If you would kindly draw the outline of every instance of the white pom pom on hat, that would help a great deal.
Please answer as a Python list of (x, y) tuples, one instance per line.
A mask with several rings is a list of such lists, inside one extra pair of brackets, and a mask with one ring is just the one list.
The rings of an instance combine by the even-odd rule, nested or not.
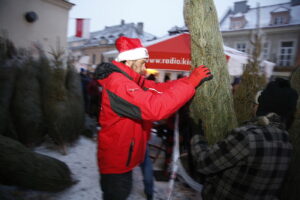
[(119, 52), (119, 54), (115, 60), (119, 62), (127, 60), (136, 60), (140, 59), (149, 58), (148, 52), (146, 48), (145, 49), (141, 43), (140, 39), (136, 38), (130, 38), (122, 36), (116, 40), (116, 47)]

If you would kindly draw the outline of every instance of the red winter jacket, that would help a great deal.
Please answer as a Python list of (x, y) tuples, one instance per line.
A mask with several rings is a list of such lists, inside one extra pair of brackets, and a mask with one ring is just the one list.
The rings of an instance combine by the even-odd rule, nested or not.
[(115, 174), (128, 172), (143, 161), (145, 153), (146, 147), (153, 121), (157, 121), (166, 118), (175, 112), (189, 100), (191, 99), (195, 92), (194, 88), (186, 79), (182, 79), (165, 83), (156, 83), (153, 81), (147, 80), (127, 66), (121, 63), (113, 61), (113, 64), (107, 63), (102, 64), (97, 67), (96, 72), (98, 78), (98, 82), (102, 87), (102, 100), (100, 117), (99, 122), (101, 126), (98, 137), (98, 163), (101, 174)]

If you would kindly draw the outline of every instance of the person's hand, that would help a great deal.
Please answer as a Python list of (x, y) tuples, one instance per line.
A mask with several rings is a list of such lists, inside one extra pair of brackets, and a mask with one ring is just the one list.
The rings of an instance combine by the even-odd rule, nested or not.
[(204, 65), (200, 65), (200, 66), (196, 68), (193, 70), (188, 78), (188, 80), (195, 88), (199, 86), (204, 82), (212, 79), (213, 77), (210, 70)]

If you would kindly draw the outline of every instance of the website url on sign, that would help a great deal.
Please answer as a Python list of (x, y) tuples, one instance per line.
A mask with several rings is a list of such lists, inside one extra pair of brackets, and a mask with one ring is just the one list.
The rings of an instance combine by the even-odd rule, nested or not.
[(149, 62), (150, 63), (165, 64), (171, 64), (186, 65), (191, 65), (191, 60), (190, 60), (183, 58), (179, 59), (172, 57), (174, 58), (164, 59), (149, 59), (148, 63)]

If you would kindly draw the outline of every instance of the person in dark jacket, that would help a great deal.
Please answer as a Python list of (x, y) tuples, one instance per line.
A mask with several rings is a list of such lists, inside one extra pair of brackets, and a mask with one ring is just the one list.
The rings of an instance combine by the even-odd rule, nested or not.
[(192, 71), (190, 76), (182, 79), (165, 83), (158, 83), (144, 78), (145, 65), (149, 56), (147, 49), (143, 47), (139, 39), (135, 38), (128, 38), (122, 36), (116, 40), (116, 44), (119, 54), (115, 61), (98, 65), (95, 72), (98, 82), (102, 87), (102, 99), (99, 123), (101, 126), (98, 136), (98, 164), (101, 177), (100, 182), (104, 200), (124, 200), (129, 196), (132, 186), (132, 169), (142, 163), (145, 157), (147, 143), (152, 125), (152, 122), (166, 118), (175, 112), (189, 100), (194, 96), (196, 88), (204, 81), (212, 78), (210, 70), (204, 66), (199, 66)]
[(87, 86), (91, 80), (88, 76), (87, 74), (88, 74), (86, 69), (81, 68), (80, 71), (81, 82), (82, 92), (84, 100), (84, 104), (85, 112), (88, 112), (88, 106), (89, 102), (88, 97)]
[(97, 118), (99, 114), (98, 115), (99, 109), (99, 104), (101, 104), (100, 100), (101, 94), (101, 90), (98, 83), (94, 73), (90, 73), (90, 77), (91, 79), (87, 86), (87, 93), (89, 97), (88, 100), (89, 100), (88, 107), (88, 114), (91, 116), (89, 117)]
[(296, 110), (296, 105), (298, 97), (297, 93), (294, 89), (290, 88), (288, 81), (280, 79), (269, 83), (265, 89), (257, 95), (256, 103), (258, 103), (255, 118), (247, 122), (243, 125), (233, 130), (231, 134), (223, 140), (213, 145), (208, 146), (204, 137), (200, 135), (194, 135), (191, 142), (192, 148), (192, 153), (197, 167), (197, 171), (206, 177), (203, 183), (204, 187), (202, 193), (203, 200), (273, 200), (278, 199), (280, 188), (288, 168), (292, 152), (292, 148), (286, 128), (291, 122), (291, 118)]

